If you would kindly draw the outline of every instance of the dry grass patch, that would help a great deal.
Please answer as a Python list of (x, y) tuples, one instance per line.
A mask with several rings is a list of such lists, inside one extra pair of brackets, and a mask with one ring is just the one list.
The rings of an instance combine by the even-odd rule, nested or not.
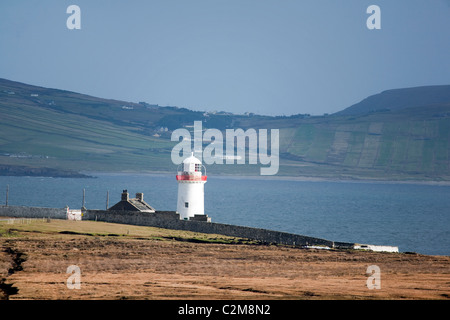
[[(450, 295), (450, 257), (355, 251), (333, 251), (274, 246), (245, 244), (232, 237), (146, 227), (113, 224), (100, 222), (51, 220), (52, 222), (36, 221), (23, 225), (0, 223), (1, 236), (0, 271), (8, 284), (13, 284), (19, 291), (9, 299), (337, 299), (447, 299)], [(366, 270), (369, 265), (378, 265), (381, 270), (381, 290), (369, 290), (366, 285), (367, 275)], [(23, 253), (27, 260), (22, 263), (23, 270), (8, 276), (7, 271), (11, 264), (11, 256), (5, 252), (5, 248), (12, 248), (17, 252)], [(81, 271), (81, 290), (69, 290), (65, 284), (69, 275), (66, 271), (69, 265), (78, 265)]]

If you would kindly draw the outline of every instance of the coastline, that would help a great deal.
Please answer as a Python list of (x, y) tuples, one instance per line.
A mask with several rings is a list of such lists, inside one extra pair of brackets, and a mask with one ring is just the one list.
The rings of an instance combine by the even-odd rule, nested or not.
[[(265, 221), (253, 212), (258, 212), (247, 205), (243, 212), (249, 216), (243, 220), (237, 213), (233, 216), (225, 214), (223, 209), (212, 211), (216, 206), (215, 197), (222, 186), (242, 185), (243, 188), (260, 185), (265, 186), (264, 190), (270, 190), (270, 186), (283, 189), (287, 191), (292, 190), (289, 197), (296, 199), (296, 188), (313, 188), (320, 195), (323, 187), (339, 191), (342, 187), (356, 192), (369, 188), (383, 192), (387, 190), (399, 190), (406, 198), (410, 197), (408, 192), (424, 192), (431, 195), (439, 194), (438, 202), (449, 204), (445, 196), (450, 188), (443, 186), (435, 187), (430, 184), (417, 184), (380, 181), (354, 181), (335, 180), (301, 177), (269, 177), (225, 175), (209, 176), (211, 182), (209, 186), (213, 196), (208, 198), (209, 208), (208, 214), (214, 222), (229, 223), (251, 227), (260, 227), (282, 232), (305, 234), (321, 238), (339, 241), (396, 245), (403, 251), (427, 253), (448, 254), (440, 249), (427, 249), (423, 245), (417, 246), (414, 242), (418, 234), (403, 227), (404, 223), (397, 222), (413, 217), (401, 210), (409, 205), (405, 202), (397, 201), (395, 207), (399, 207), (398, 211), (391, 213), (396, 217), (385, 216), (384, 224), (385, 229), (376, 229), (375, 241), (362, 232), (358, 231), (359, 236), (355, 237), (353, 231), (349, 232), (346, 222), (348, 218), (343, 218), (336, 222), (343, 229), (336, 229), (336, 225), (330, 224), (328, 229), (324, 228), (324, 223), (311, 222), (315, 227), (304, 227), (305, 223), (295, 216), (292, 220), (281, 222), (271, 220)], [(136, 191), (145, 190), (148, 199), (155, 199), (150, 191), (155, 182), (170, 186), (171, 192), (175, 192), (176, 181), (174, 173), (156, 171), (143, 173), (130, 171), (126, 172), (96, 172), (92, 171), (88, 173), (97, 175), (99, 179), (27, 178), (18, 179), (0, 178), (5, 190), (7, 183), (11, 188), (9, 205), (48, 206), (61, 208), (68, 204), (71, 208), (80, 208), (82, 189), (87, 186), (87, 191), (88, 208), (93, 209), (105, 208), (105, 198), (106, 190), (110, 191), (111, 203), (115, 203), (116, 196), (131, 183), (136, 182)], [(24, 184), (46, 185), (51, 191), (57, 186), (67, 185), (73, 186), (67, 201), (42, 201), (38, 198), (28, 201), (21, 201), (16, 192), (22, 185), (27, 193), (32, 192)], [(433, 226), (440, 225), (441, 235), (431, 236), (423, 232), (424, 239), (432, 240), (437, 237), (445, 242), (445, 216), (441, 210), (433, 210), (439, 214), (429, 213), (440, 222), (430, 222), (425, 225), (433, 230)], [(352, 221), (364, 221), (359, 218), (369, 221), (374, 221), (367, 212), (373, 212), (372, 208), (366, 212), (363, 198), (357, 198), (363, 201), (353, 210)], [(149, 200), (157, 208), (175, 210), (172, 195), (163, 195), (164, 201), (159, 200)], [(346, 208), (344, 203), (338, 206), (333, 202), (324, 216), (333, 219), (334, 213)], [(245, 195), (233, 203), (234, 212), (239, 212), (239, 202), (245, 207), (246, 200)], [(416, 221), (421, 221), (424, 211), (413, 207), (411, 212), (417, 212)], [(317, 202), (316, 208), (320, 213), (324, 210), (326, 203)], [(287, 197), (278, 196), (278, 192), (272, 204)], [(58, 186), (58, 200), (65, 197)], [(386, 241), (382, 235), (386, 233), (393, 240)], [(264, 208), (255, 201), (255, 209)], [(398, 218), (396, 212), (404, 212), (402, 218)], [(420, 222), (416, 225), (421, 230), (425, 230)], [(111, 191), (112, 184), (116, 184), (115, 191)], [(327, 232), (338, 234), (330, 237)], [(367, 230), (374, 229), (367, 224)], [(382, 212), (390, 212), (389, 207)], [(306, 207), (302, 209), (307, 211), (311, 209)], [(218, 208), (223, 208), (219, 201)], [(392, 218), (395, 223), (388, 223)], [(307, 213), (306, 217), (314, 215)], [(317, 234), (314, 230), (321, 230)], [(4, 197), (0, 204), (5, 202)], [(317, 221), (316, 217), (311, 221)], [(334, 230), (343, 230), (338, 232)]]
[[(367, 183), (390, 184), (404, 184), (423, 185), (446, 186), (450, 186), (450, 181), (426, 180), (396, 180), (374, 179), (367, 179), (363, 178), (359, 179), (337, 178), (331, 178), (308, 176), (271, 176), (249, 175), (225, 174), (208, 175), (220, 179), (226, 178), (227, 179), (263, 180), (293, 181), (312, 182), (326, 182), (349, 183)], [(110, 172), (88, 171), (83, 171), (80, 173), (94, 177), (98, 175), (109, 176), (116, 176), (137, 175), (150, 176), (154, 175), (163, 176), (169, 176), (174, 175), (174, 172), (164, 171), (130, 171)]]
[[(254, 174), (218, 173), (208, 175), (217, 178), (256, 180), (267, 180), (290, 181), (315, 182), (331, 182), (354, 183), (401, 184), (429, 185), (438, 186), (450, 186), (450, 180), (430, 179), (416, 179), (409, 177), (402, 179), (390, 179), (387, 177), (369, 177), (354, 175), (356, 176), (341, 176), (337, 174), (328, 176), (312, 175), (295, 176), (291, 175), (281, 175), (265, 176)], [(23, 166), (0, 165), (0, 176), (25, 177), (40, 177), (63, 178), (90, 179), (96, 178), (96, 176), (105, 175), (111, 176), (116, 175), (174, 175), (175, 171), (163, 171), (143, 170), (139, 171), (133, 170), (109, 171), (97, 171), (83, 170), (77, 171), (49, 168), (35, 168)]]

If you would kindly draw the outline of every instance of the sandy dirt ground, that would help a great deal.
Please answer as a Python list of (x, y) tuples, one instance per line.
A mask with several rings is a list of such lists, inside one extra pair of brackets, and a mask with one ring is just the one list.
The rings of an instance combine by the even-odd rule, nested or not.
[[(23, 229), (3, 225), (3, 233), (0, 238), (0, 274), (3, 298), (16, 299), (199, 299), (439, 299), (450, 299), (450, 257), (397, 253), (380, 253), (354, 250), (340, 251), (295, 248), (271, 245), (214, 243), (194, 243), (191, 238), (173, 238), (156, 235), (131, 233), (128, 229), (121, 234), (110, 234), (63, 232)], [(370, 274), (366, 273), (368, 266), (379, 266), (379, 288), (369, 289), (367, 283)], [(74, 285), (76, 274), (66, 272), (70, 265), (79, 266), (80, 289), (69, 289), (67, 283)]]

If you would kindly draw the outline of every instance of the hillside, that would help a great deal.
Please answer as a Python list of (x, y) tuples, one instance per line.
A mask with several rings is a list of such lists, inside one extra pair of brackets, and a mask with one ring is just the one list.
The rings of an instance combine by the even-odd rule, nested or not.
[(450, 85), (443, 85), (439, 86), (428, 86), (409, 88), (397, 89), (384, 91), (379, 94), (373, 95), (335, 114), (338, 115), (359, 115), (373, 112), (388, 111), (396, 111), (409, 108), (422, 107), (426, 108), (432, 106), (449, 107), (450, 101)]
[[(172, 130), (193, 124), (195, 120), (203, 121), (203, 128), (232, 129), (264, 128), (280, 130), (280, 169), (277, 175), (344, 179), (423, 180), (450, 180), (450, 86), (434, 86), (389, 90), (365, 99), (359, 103), (333, 115), (325, 116), (298, 115), (273, 117), (250, 114), (238, 115), (222, 112), (207, 113), (174, 107), (164, 107), (143, 102), (136, 103), (98, 98), (68, 91), (38, 87), (11, 81), (0, 78), (0, 164), (4, 171), (14, 172), (28, 168), (49, 172), (56, 170), (81, 172), (98, 171), (160, 171), (175, 172), (176, 166), (171, 162), (170, 153), (175, 143), (170, 140)], [(260, 165), (212, 165), (207, 167), (209, 174), (239, 174), (254, 175), (259, 174)]]

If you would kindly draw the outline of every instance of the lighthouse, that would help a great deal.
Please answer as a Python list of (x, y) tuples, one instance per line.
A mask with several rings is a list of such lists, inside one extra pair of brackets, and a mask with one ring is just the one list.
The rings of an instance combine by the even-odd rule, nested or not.
[(202, 217), (206, 218), (204, 211), (204, 185), (207, 180), (207, 176), (202, 171), (203, 166), (200, 160), (195, 157), (193, 151), (190, 156), (185, 159), (180, 166), (176, 178), (178, 185), (178, 193), (177, 210), (180, 215), (180, 219), (185, 220), (203, 220)]

